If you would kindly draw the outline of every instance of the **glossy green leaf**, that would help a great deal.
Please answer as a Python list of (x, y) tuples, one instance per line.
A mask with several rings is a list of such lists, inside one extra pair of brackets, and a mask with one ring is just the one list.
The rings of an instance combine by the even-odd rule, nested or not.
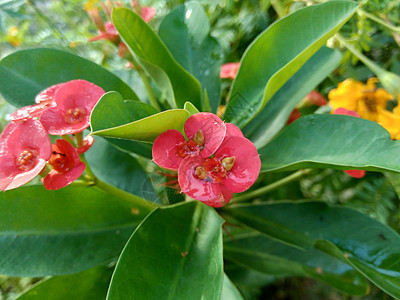
[(27, 186), (0, 193), (0, 274), (15, 276), (36, 276), (59, 275), (79, 272), (109, 260), (119, 255), (124, 245), (135, 228), (153, 208), (150, 203), (140, 198), (130, 197), (130, 201), (108, 194), (94, 187), (77, 187), (71, 186), (55, 191), (47, 191), (41, 186)]
[(75, 299), (96, 300), (105, 299), (106, 297), (108, 287), (111, 277), (113, 269), (103, 266), (100, 266), (75, 274), (53, 277), (42, 281), (25, 292), (16, 299), (21, 300), (68, 300)]
[(122, 39), (129, 48), (136, 59), (157, 84), (164, 93), (166, 98), (173, 107), (182, 107), (186, 101), (192, 102), (196, 107), (201, 108), (201, 87), (199, 82), (179, 65), (168, 50), (164, 44), (148, 25), (144, 22), (142, 18), (129, 9), (123, 8), (114, 8), (112, 15), (113, 22)]
[(386, 292), (395, 297), (400, 297), (400, 245), (400, 236), (390, 228), (353, 209), (337, 206), (329, 206), (322, 202), (299, 202), (293, 203), (286, 202), (282, 203), (238, 206), (226, 209), (226, 212), (242, 223), (280, 241), (309, 250), (314, 247), (334, 256), (351, 265), (368, 279)]
[[(210, 27), (208, 19), (204, 10), (199, 3), (192, 1), (184, 4), (171, 11), (163, 20), (160, 25), (158, 33), (160, 37), (168, 48), (178, 63), (199, 80), (203, 90), (206, 90), (211, 103), (211, 110), (215, 112), (218, 107), (220, 99), (220, 70), (222, 62), (222, 50), (217, 40), (210, 36)], [(202, 110), (204, 111), (206, 106), (203, 101)]]
[(84, 79), (100, 86), (106, 91), (118, 91), (127, 99), (138, 100), (137, 95), (129, 88), (130, 87), (115, 75), (102, 67), (90, 61), (70, 53), (60, 50), (38, 48), (18, 51), (11, 54), (0, 61), (0, 93), (4, 99), (15, 106), (19, 107), (33, 104), (35, 96), (41, 91), (52, 85), (75, 79)]
[(93, 172), (99, 179), (130, 193), (132, 193), (142, 198), (149, 200), (153, 202), (160, 203), (159, 199), (153, 188), (151, 183), (142, 167), (134, 157), (126, 153), (119, 150), (100, 137), (95, 137), (95, 142), (91, 148), (84, 154)]
[(189, 102), (185, 102), (184, 107), (184, 109), (188, 111), (190, 114), (190, 116), (194, 114), (199, 113), (199, 111), (193, 104)]
[(221, 300), (241, 300), (245, 299), (243, 297), (235, 286), (230, 280), (226, 274), (224, 274), (223, 288), (222, 289)]
[(358, 3), (347, 1), (329, 1), (325, 3), (310, 6), (299, 10), (276, 22), (260, 35), (248, 48), (242, 58), (241, 65), (230, 92), (229, 99), (224, 117), (227, 122), (232, 122), (241, 127), (248, 123), (267, 103), (272, 97), (300, 68), (352, 15), (355, 11)]
[(308, 276), (313, 278), (320, 279), (346, 293), (354, 295), (364, 295), (368, 293), (369, 289), (367, 281), (349, 265), (335, 257), (329, 255), (315, 248), (307, 249), (300, 249), (270, 238), (265, 235), (255, 231), (243, 230), (237, 234), (234, 234), (234, 238), (228, 238), (224, 243), (224, 257), (239, 264), (267, 274), (283, 276)]
[(90, 119), (92, 134), (106, 137), (133, 140), (148, 142), (153, 142), (159, 134), (169, 129), (173, 129), (182, 130), (184, 123), (189, 116), (189, 112), (183, 109), (173, 109), (157, 113), (153, 107), (144, 103), (124, 100), (117, 92), (111, 92), (104, 95), (99, 101), (93, 110)]
[(271, 99), (264, 108), (243, 130), (245, 136), (251, 140), (255, 144), (257, 148), (261, 148), (269, 142), (285, 125), (292, 111), (301, 99), (302, 99), (337, 67), (342, 57), (340, 52), (326, 47), (322, 47), (280, 88), (278, 92), (273, 95)]
[(388, 132), (375, 122), (349, 116), (339, 115), (312, 115), (301, 118), (290, 125), (284, 131), (268, 144), (259, 150), (262, 163), (261, 171), (284, 170), (294, 170), (306, 168), (361, 169), (375, 171), (382, 171), (386, 170), (400, 172), (400, 164), (398, 157), (400, 150), (400, 142), (392, 141)]
[(205, 205), (198, 201), (194, 201), (165, 208), (158, 208), (144, 220), (134, 233), (124, 249), (118, 262), (112, 279), (107, 299), (111, 300), (124, 299), (183, 299), (219, 299), (221, 293), (223, 281), (222, 240), (222, 225), (223, 221), (212, 208)]

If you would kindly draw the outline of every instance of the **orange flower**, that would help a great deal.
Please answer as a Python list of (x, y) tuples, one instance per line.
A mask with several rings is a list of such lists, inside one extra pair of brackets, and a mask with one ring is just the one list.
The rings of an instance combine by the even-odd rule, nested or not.
[(329, 103), (333, 110), (334, 110), (340, 107), (357, 112), (362, 118), (377, 122), (379, 111), (385, 110), (387, 101), (393, 99), (393, 96), (385, 90), (381, 88), (376, 89), (377, 78), (370, 78), (365, 85), (358, 81), (351, 79), (347, 79), (339, 84), (337, 88), (328, 93)]
[(394, 108), (393, 112), (391, 112), (386, 110), (382, 110), (378, 115), (377, 122), (389, 132), (393, 140), (399, 140), (400, 138), (400, 107), (398, 106)]

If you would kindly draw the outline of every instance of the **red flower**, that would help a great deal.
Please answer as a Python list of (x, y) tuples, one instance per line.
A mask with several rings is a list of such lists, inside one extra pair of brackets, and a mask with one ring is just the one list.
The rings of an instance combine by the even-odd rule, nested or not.
[(62, 139), (58, 139), (55, 144), (52, 145), (52, 154), (48, 162), (53, 168), (53, 169), (42, 181), (46, 189), (51, 190), (56, 190), (64, 187), (68, 185), (74, 181), (79, 178), (85, 169), (85, 164), (79, 160), (79, 156), (77, 151), (71, 144), (66, 141)]
[(51, 142), (45, 129), (39, 121), (32, 119), (21, 122), (10, 122), (3, 131), (0, 137), (0, 190), (7, 190), (16, 188), (28, 182), (41, 172), (51, 155)]
[(100, 31), (100, 35), (94, 37), (89, 39), (89, 42), (95, 41), (103, 39), (107, 40), (113, 43), (117, 44), (121, 41), (120, 40), (119, 34), (114, 25), (110, 22), (105, 22), (104, 25), (104, 29), (101, 29)]
[(50, 135), (60, 135), (73, 134), (81, 132), (89, 126), (89, 119), (91, 111), (100, 98), (104, 94), (104, 90), (100, 87), (94, 84), (84, 80), (73, 80), (63, 84), (55, 93), (54, 99), (56, 106), (48, 109), (41, 114), (40, 120)]
[(305, 98), (307, 103), (311, 104), (312, 105), (323, 106), (328, 104), (327, 100), (325, 98), (322, 94), (317, 91), (314, 90), (307, 94)]
[(143, 20), (147, 23), (151, 21), (155, 15), (156, 13), (156, 9), (151, 7), (145, 6), (144, 5), (141, 9), (141, 16)]
[(296, 108), (294, 108), (291, 113), (287, 121), (287, 123), (288, 125), (295, 121), (296, 120), (301, 117), (301, 115), (300, 111)]
[(257, 151), (253, 143), (244, 137), (238, 136), (232, 136), (225, 139), (212, 158), (204, 158), (200, 156), (187, 156), (180, 165), (178, 172), (178, 179), (182, 192), (193, 198), (213, 207), (220, 207), (227, 203), (231, 200), (233, 193), (239, 193), (244, 191), (251, 187), (257, 179), (261, 166), (261, 162)]
[(154, 162), (162, 168), (173, 170), (178, 170), (179, 166), (185, 157), (195, 155), (199, 155), (204, 158), (211, 156), (218, 148), (224, 139), (226, 131), (226, 125), (215, 115), (211, 113), (198, 113), (188, 118), (184, 126), (184, 131), (188, 139), (187, 141), (182, 134), (176, 130), (169, 130), (158, 136), (153, 145), (152, 152)]
[(234, 79), (236, 76), (240, 66), (240, 63), (238, 62), (235, 62), (231, 63), (222, 64), (220, 74), (220, 78), (229, 78)]
[(46, 89), (38, 94), (35, 99), (36, 104), (28, 106), (23, 107), (19, 109), (10, 115), (10, 120), (14, 121), (21, 120), (26, 120), (35, 117), (39, 117), (43, 112), (49, 108), (56, 106), (56, 104), (54, 100), (54, 96), (56, 92), (63, 84), (64, 83), (54, 85)]
[[(334, 114), (347, 115), (360, 118), (360, 116), (357, 112), (340, 107), (331, 112)], [(344, 170), (345, 173), (354, 178), (362, 178), (366, 175), (366, 171), (364, 170)]]

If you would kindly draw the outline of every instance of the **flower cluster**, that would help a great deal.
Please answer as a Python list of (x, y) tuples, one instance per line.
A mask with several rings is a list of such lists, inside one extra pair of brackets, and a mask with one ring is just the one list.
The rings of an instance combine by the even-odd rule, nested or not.
[(209, 113), (197, 113), (188, 118), (184, 126), (185, 138), (183, 134), (176, 130), (169, 130), (158, 136), (153, 145), (152, 153), (154, 162), (160, 167), (178, 172), (178, 182), (183, 193), (212, 207), (220, 207), (227, 203), (231, 200), (233, 193), (240, 193), (251, 187), (256, 180), (260, 171), (261, 163), (258, 153), (252, 142), (245, 138), (239, 128), (232, 124), (222, 122), (216, 115)]
[(358, 81), (351, 79), (347, 79), (339, 84), (337, 88), (328, 93), (329, 103), (333, 110), (338, 108), (342, 108), (356, 112), (360, 117), (366, 119), (377, 122), (387, 130), (389, 131), (392, 139), (396, 140), (400, 139), (400, 107), (396, 106), (391, 112), (387, 108), (388, 101), (393, 100), (395, 97), (382, 88), (376, 88), (376, 83), (379, 81), (375, 78), (370, 78), (365, 85)]
[(46, 189), (58, 189), (66, 186), (81, 176), (85, 169), (85, 164), (79, 159), (79, 154), (88, 150), (95, 140), (91, 136), (84, 139), (77, 138), (77, 147), (63, 139), (58, 139), (52, 146), (49, 135), (60, 135), (66, 137), (70, 134), (75, 134), (81, 136), (82, 131), (89, 126), (89, 116), (94, 106), (104, 93), (103, 89), (85, 80), (73, 80), (68, 82), (55, 85), (48, 88), (37, 95), (35, 99), (36, 104), (21, 108), (10, 115), (10, 122), (3, 131), (0, 137), (0, 190), (8, 190), (16, 188), (28, 182), (38, 175), (42, 175), (42, 181)]

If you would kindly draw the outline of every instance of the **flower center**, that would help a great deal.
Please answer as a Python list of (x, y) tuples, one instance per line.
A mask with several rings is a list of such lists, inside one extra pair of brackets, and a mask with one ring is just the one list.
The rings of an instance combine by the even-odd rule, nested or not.
[(367, 109), (371, 112), (377, 112), (377, 104), (373, 95), (369, 95), (372, 93), (368, 93), (363, 99)]
[(28, 150), (24, 150), (20, 155), (17, 160), (17, 166), (20, 170), (24, 171), (28, 171), (32, 169), (37, 163), (39, 154), (38, 155), (38, 151), (30, 149), (26, 149)]
[(52, 166), (54, 170), (60, 173), (64, 173), (70, 170), (74, 167), (74, 162), (73, 158), (63, 153), (53, 150), (52, 155), (49, 161), (48, 161), (51, 166)]
[(199, 145), (194, 141), (192, 140), (188, 140), (190, 141), (185, 141), (181, 143), (178, 147), (178, 155), (183, 158), (184, 158), (189, 155), (197, 155), (199, 154), (201, 149)]
[(208, 177), (210, 177), (214, 182), (219, 183), (223, 181), (226, 178), (227, 172), (225, 168), (222, 164), (218, 159), (214, 157), (215, 158), (207, 158), (204, 162), (204, 169), (207, 173)]
[(85, 109), (81, 108), (77, 107), (79, 108), (72, 108), (67, 110), (64, 117), (65, 122), (69, 123), (70, 124), (74, 124), (82, 122), (85, 118), (87, 114), (86, 113)]

